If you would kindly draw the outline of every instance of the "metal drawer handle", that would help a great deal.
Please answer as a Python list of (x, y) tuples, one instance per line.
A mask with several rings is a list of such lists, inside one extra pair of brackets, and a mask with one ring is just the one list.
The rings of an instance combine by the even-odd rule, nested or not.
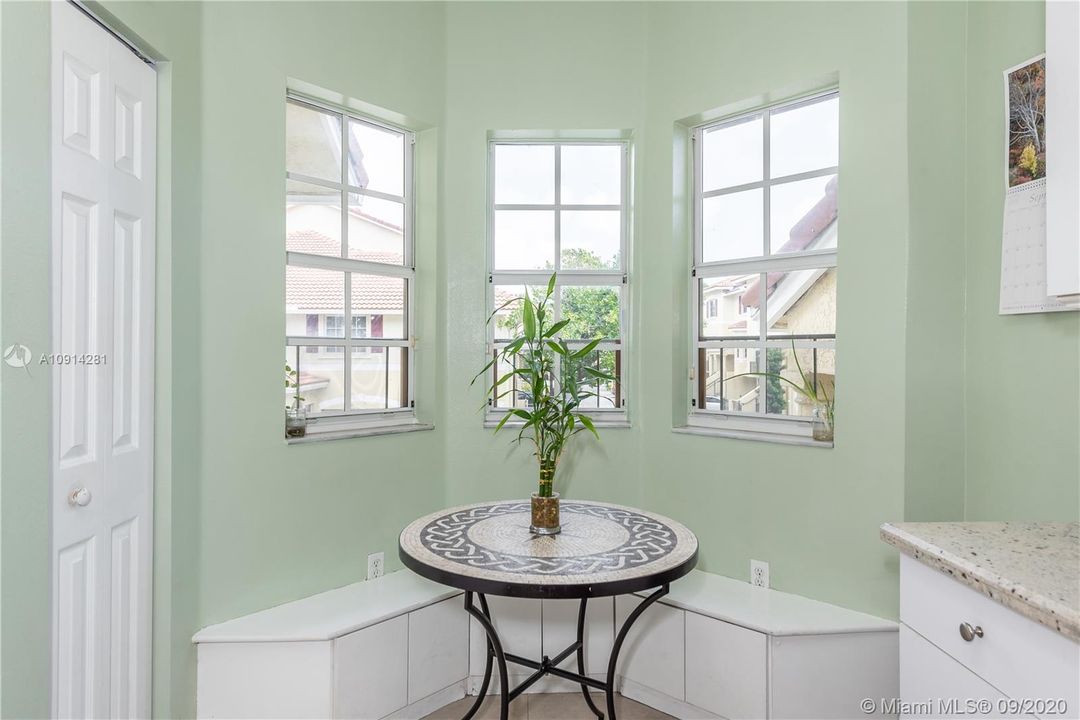
[(964, 622), (959, 625), (959, 631), (961, 636), (965, 641), (969, 642), (973, 641), (976, 637), (981, 638), (984, 636), (984, 632), (981, 626), (972, 626), (970, 623)]

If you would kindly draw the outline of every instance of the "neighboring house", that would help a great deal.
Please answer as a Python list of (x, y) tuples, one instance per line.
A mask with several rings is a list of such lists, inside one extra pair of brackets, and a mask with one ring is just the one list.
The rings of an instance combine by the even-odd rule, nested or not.
[[(836, 272), (834, 268), (767, 274), (764, 288), (768, 316), (765, 320), (769, 336), (833, 334), (836, 305)], [(719, 277), (705, 284), (702, 294), (702, 329), (705, 336), (753, 339), (760, 335), (762, 282), (759, 274)], [(707, 354), (706, 396), (709, 409), (764, 411), (757, 407), (760, 385), (756, 376), (731, 377), (741, 373), (766, 371), (766, 359), (753, 349), (732, 348)], [(837, 246), (837, 181), (834, 177), (826, 186), (824, 195), (792, 229), (789, 238), (778, 252), (833, 248)], [(817, 378), (830, 395), (835, 381), (835, 352), (828, 350), (817, 352)], [(785, 384), (787, 415), (810, 415), (812, 410), (794, 390)], [(802, 384), (788, 348), (783, 352), (787, 361), (781, 375)], [(808, 374), (814, 366), (814, 350), (800, 348), (797, 359)], [(721, 407), (720, 397), (726, 397), (726, 407)]]
[[(345, 337), (344, 296), (344, 273), (290, 265), (286, 272), (286, 334), (290, 336)], [(403, 279), (354, 274), (351, 281), (352, 338), (403, 338), (405, 333), (404, 298), (406, 290)], [(291, 193), (286, 202), (287, 251), (341, 257), (340, 195), (314, 192), (305, 194)], [(301, 370), (301, 395), (312, 412), (343, 410), (345, 360), (343, 348), (314, 345), (286, 349), (286, 363)], [(401, 351), (397, 348), (355, 348), (351, 361), (353, 409), (375, 409), (400, 405)], [(403, 228), (366, 212), (357, 204), (348, 213), (349, 258), (397, 265), (402, 263)]]

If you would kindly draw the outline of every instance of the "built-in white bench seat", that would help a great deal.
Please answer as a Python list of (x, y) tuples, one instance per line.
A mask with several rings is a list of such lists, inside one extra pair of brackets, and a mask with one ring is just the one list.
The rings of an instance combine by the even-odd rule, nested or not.
[[(485, 660), (484, 633), (463, 611), (459, 591), (427, 581), (404, 569), (369, 582), (358, 583), (206, 628), (193, 637), (198, 646), (198, 716), (207, 717), (418, 718), (466, 694), (477, 691)], [(792, 594), (757, 588), (729, 578), (696, 571), (671, 585), (671, 593), (643, 614), (623, 647), (617, 681), (623, 694), (681, 718), (767, 718), (861, 717), (860, 700), (896, 697), (898, 690), (897, 623)], [(578, 601), (488, 598), (506, 651), (533, 657), (556, 653), (573, 640)], [(627, 596), (590, 600), (586, 638), (586, 672), (602, 678), (615, 632), (640, 598)], [(546, 677), (536, 691), (577, 691), (576, 685)]]
[(192, 639), (197, 645), (197, 716), (203, 718), (419, 718), (464, 695), (468, 663), (467, 620), (457, 591), (402, 570), (371, 581), (352, 584), (202, 629)]
[[(695, 570), (671, 586), (671, 592), (644, 613), (629, 635), (619, 670), (622, 694), (681, 718), (850, 718), (866, 716), (859, 704), (865, 698), (892, 698), (898, 695), (898, 623), (794, 594), (754, 587), (745, 582)], [(640, 597), (616, 597), (615, 618), (616, 628), (640, 601)]]

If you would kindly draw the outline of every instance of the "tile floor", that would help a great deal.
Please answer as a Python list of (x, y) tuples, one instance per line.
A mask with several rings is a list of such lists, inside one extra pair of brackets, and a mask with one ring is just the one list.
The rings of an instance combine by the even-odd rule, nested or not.
[[(539, 693), (523, 695), (510, 704), (510, 720), (596, 720), (595, 716), (591, 713), (580, 693)], [(675, 720), (670, 716), (617, 694), (616, 699), (616, 712), (619, 720)], [(460, 720), (474, 701), (475, 697), (469, 696), (442, 708), (428, 716), (423, 720)], [(499, 706), (496, 696), (489, 696), (473, 720), (490, 720), (499, 718)], [(596, 702), (603, 711), (603, 695), (596, 695)]]

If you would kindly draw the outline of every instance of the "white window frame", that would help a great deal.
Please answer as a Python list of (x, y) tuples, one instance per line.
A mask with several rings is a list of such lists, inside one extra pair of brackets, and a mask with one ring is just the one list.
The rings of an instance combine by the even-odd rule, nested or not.
[[(553, 298), (556, 323), (561, 319), (561, 286), (605, 286), (619, 288), (620, 336), (618, 341), (601, 341), (596, 350), (619, 351), (619, 408), (582, 408), (598, 427), (628, 427), (630, 421), (628, 395), (628, 332), (629, 296), (630, 194), (630, 141), (628, 137), (585, 137), (561, 138), (546, 136), (508, 138), (496, 136), (489, 138), (488, 151), (487, 286), (486, 301), (488, 318), (495, 308), (495, 287), (505, 285), (532, 285), (546, 287), (553, 270), (499, 270), (494, 267), (495, 253), (494, 241), (495, 211), (500, 210), (549, 210), (554, 212), (554, 250), (556, 267), (561, 264), (561, 212), (579, 210), (620, 210), (620, 259), (618, 268), (599, 270), (557, 269), (558, 283)], [(621, 185), (620, 202), (616, 204), (570, 204), (561, 202), (561, 148), (570, 145), (610, 145), (621, 147)], [(498, 145), (549, 145), (554, 147), (555, 157), (554, 174), (554, 203), (528, 204), (495, 204), (495, 152)], [(493, 427), (502, 420), (508, 409), (495, 407), (489, 396), (484, 419), (485, 426)], [(506, 341), (496, 341), (494, 324), (489, 323), (486, 329), (487, 359)], [(571, 348), (584, 347), (589, 340), (568, 342)], [(513, 419), (505, 425), (521, 425)]]
[[(409, 397), (405, 407), (386, 409), (350, 409), (342, 411), (327, 411), (309, 415), (307, 432), (309, 436), (331, 435), (347, 437), (359, 434), (381, 434), (392, 429), (426, 429), (430, 426), (420, 424), (416, 417), (415, 380), (415, 246), (414, 157), (415, 131), (356, 111), (288, 90), (285, 101), (339, 117), (341, 124), (341, 183), (285, 170), (286, 179), (337, 190), (341, 193), (341, 229), (342, 257), (330, 257), (286, 250), (286, 266), (299, 266), (344, 272), (343, 327), (348, 331), (352, 326), (352, 273), (405, 279), (404, 339), (362, 338), (335, 338), (286, 335), (286, 347), (306, 346), (340, 347), (344, 353), (343, 401), (347, 406), (351, 397), (353, 349), (401, 347), (405, 352), (406, 391)], [(354, 194), (403, 203), (404, 209), (403, 265), (348, 259), (349, 194)], [(348, 134), (350, 121), (404, 135), (405, 166), (403, 195), (390, 194), (353, 185), (349, 173)]]
[[(758, 350), (763, 368), (769, 348), (835, 349), (835, 333), (828, 336), (768, 337), (768, 301), (764, 281), (769, 273), (814, 269), (834, 269), (837, 264), (838, 248), (772, 254), (770, 233), (770, 193), (773, 186), (839, 173), (839, 165), (773, 178), (770, 173), (771, 115), (840, 96), (839, 88), (833, 87), (806, 96), (767, 105), (699, 125), (691, 128), (693, 221), (693, 254), (690, 272), (691, 299), (687, 423), (680, 431), (766, 441), (831, 447), (833, 443), (814, 440), (812, 436), (812, 418), (756, 412), (715, 410), (698, 407), (699, 350), (740, 348)], [(703, 262), (703, 202), (706, 198), (759, 188), (763, 189), (763, 255), (753, 258)], [(760, 315), (767, 320), (761, 323), (758, 337), (702, 340), (701, 335), (701, 281), (714, 276), (761, 273), (762, 285)], [(763, 119), (763, 180), (704, 192), (702, 176), (702, 137), (706, 131), (735, 125), (759, 116)], [(758, 376), (759, 393), (764, 404), (767, 378)]]

